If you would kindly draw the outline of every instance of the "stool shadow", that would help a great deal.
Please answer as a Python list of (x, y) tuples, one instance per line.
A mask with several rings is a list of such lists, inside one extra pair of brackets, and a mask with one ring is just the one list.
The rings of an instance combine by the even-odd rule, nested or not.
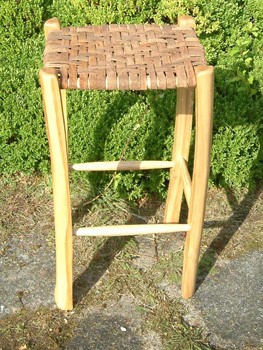
[(223, 226), (219, 233), (212, 241), (200, 259), (199, 264), (197, 279), (197, 290), (206, 278), (211, 270), (214, 266), (217, 260), (217, 256), (219, 256), (225, 248), (233, 236), (238, 230), (241, 226), (247, 217), (251, 209), (256, 201), (259, 197), (262, 191), (262, 186), (259, 185), (256, 189), (247, 193), (239, 205), (236, 197), (234, 193), (231, 189), (225, 189), (228, 201), (232, 208), (233, 213), (227, 221), (215, 221), (212, 225), (207, 222), (204, 223), (204, 227), (216, 227)]
[[(218, 227), (222, 227), (219, 233), (213, 240), (200, 259), (197, 278), (197, 289), (200, 287), (217, 261), (217, 257), (221, 254), (233, 236), (245, 220), (254, 204), (262, 192), (262, 186), (258, 186), (254, 191), (250, 190), (239, 204), (235, 195), (231, 189), (226, 189), (226, 193), (229, 203), (232, 207), (233, 213), (227, 221), (213, 221), (212, 223), (207, 221), (204, 223), (204, 227), (214, 228)], [(110, 266), (114, 259), (123, 248), (134, 238), (133, 236), (127, 237), (110, 237), (105, 242), (94, 254), (88, 266), (74, 281), (74, 305), (79, 304), (92, 288), (101, 278)], [(81, 220), (91, 206), (80, 203), (73, 215), (74, 222)], [(130, 218), (125, 224), (134, 224), (145, 223), (138, 219)], [(187, 212), (185, 203), (183, 204), (181, 220), (185, 221)], [(158, 209), (159, 206), (155, 208), (155, 213)]]
[(100, 279), (104, 274), (110, 266), (115, 257), (125, 246), (133, 237), (112, 237), (107, 239), (103, 246), (96, 251), (88, 267), (75, 279), (73, 288), (74, 292), (74, 305), (79, 304), (86, 295), (91, 289)]
[[(73, 287), (74, 294), (73, 297), (75, 305), (79, 304), (88, 293), (91, 289), (100, 279), (104, 274), (110, 266), (114, 259), (118, 254), (122, 250), (123, 250), (127, 243), (134, 239), (134, 236), (124, 236), (120, 237), (111, 237), (107, 239), (104, 243), (94, 254), (87, 268), (74, 280)], [(85, 200), (84, 202), (79, 204), (79, 206), (75, 210), (73, 214), (73, 222), (76, 222), (82, 219), (91, 205), (85, 205)], [(146, 222), (141, 219), (136, 217), (132, 217), (124, 224), (141, 224)], [(159, 202), (151, 211), (148, 215), (153, 217), (157, 211), (159, 207)]]
[[(201, 285), (217, 261), (217, 255), (221, 254), (233, 236), (237, 231), (247, 217), (251, 209), (261, 192), (261, 188), (258, 187), (254, 190), (250, 190), (239, 205), (234, 193), (231, 189), (226, 189), (227, 198), (232, 207), (233, 213), (226, 221), (215, 221), (211, 223), (206, 222), (204, 227), (222, 227), (219, 233), (213, 240), (200, 259), (197, 280), (197, 288)], [(122, 237), (120, 238), (109, 238), (100, 249), (96, 252), (91, 261), (88, 268), (78, 277), (74, 283), (76, 293), (74, 302), (79, 303), (92, 287), (101, 277), (110, 265), (112, 261), (115, 257), (133, 237)], [(160, 159), (163, 155), (163, 148), (155, 149), (153, 140), (157, 137), (161, 126), (157, 123), (160, 118), (160, 112), (155, 103), (157, 98), (163, 92), (154, 93), (149, 91), (148, 96), (151, 102), (151, 107), (159, 117), (154, 119), (152, 127), (153, 133), (150, 138), (146, 140), (144, 156), (148, 160), (152, 154), (152, 149), (154, 149), (156, 158)], [(220, 77), (226, 81), (225, 87), (223, 86), (219, 92), (224, 100), (227, 95), (227, 82), (228, 76), (231, 76), (231, 71), (220, 70), (218, 67), (216, 75), (223, 75)], [(81, 207), (81, 204), (73, 216), (74, 222), (85, 215), (85, 211), (90, 207), (88, 206)], [(167, 125), (174, 119), (175, 107), (173, 112), (166, 116)], [(182, 210), (182, 218), (181, 222), (186, 222), (187, 215), (184, 204)], [(254, 161), (254, 163), (251, 168), (251, 177), (253, 180), (253, 174), (260, 157)], [(240, 121), (237, 115), (231, 126), (239, 125)], [(193, 156), (193, 144), (190, 151), (190, 157), (189, 162), (191, 167)], [(219, 128), (223, 123), (215, 118), (216, 127)], [(222, 107), (215, 98), (215, 110)], [(101, 142), (104, 150), (105, 142), (99, 138), (95, 142)], [(98, 128), (99, 133), (104, 120), (103, 117)], [(97, 181), (93, 181), (93, 187), (96, 187)], [(121, 99), (117, 99), (116, 103), (122, 103)], [(127, 108), (131, 106), (134, 101), (131, 101)], [(166, 92), (167, 96), (171, 92)], [(247, 96), (248, 95), (244, 95), (244, 100)], [(165, 130), (169, 131), (168, 126)], [(136, 223), (131, 221), (127, 223)]]
[[(96, 126), (92, 135), (90, 135), (93, 145), (96, 145), (90, 153), (88, 161), (105, 161), (110, 159), (105, 159), (105, 150), (107, 139), (115, 125), (127, 114), (132, 107), (138, 100), (139, 93), (135, 91), (119, 91), (118, 94), (113, 94), (113, 92), (107, 91), (108, 98), (111, 95), (111, 99), (104, 113), (100, 115), (100, 116), (96, 123)], [(90, 183), (93, 188), (100, 188), (105, 182), (105, 172), (91, 172), (88, 177)]]
[[(225, 189), (228, 201), (232, 209), (233, 213), (226, 222), (216, 222), (208, 227), (217, 227), (221, 226), (222, 228), (219, 233), (212, 241), (202, 256), (199, 262), (198, 268), (197, 279), (197, 290), (206, 278), (215, 264), (217, 260), (217, 256), (219, 256), (225, 248), (231, 239), (241, 226), (249, 214), (250, 211), (254, 204), (262, 193), (262, 183), (260, 180), (255, 188), (253, 188), (253, 181), (250, 185), (250, 189), (239, 204), (234, 192), (234, 191), (228, 188)], [(254, 161), (251, 167), (250, 171), (251, 179), (253, 179), (253, 175), (257, 166), (258, 162), (260, 162), (262, 158), (262, 141), (260, 147), (257, 158)], [(208, 226), (205, 221), (204, 227)]]

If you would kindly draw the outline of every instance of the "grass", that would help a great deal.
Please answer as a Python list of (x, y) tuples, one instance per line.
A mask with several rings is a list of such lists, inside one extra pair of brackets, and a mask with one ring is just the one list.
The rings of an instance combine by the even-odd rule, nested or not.
[[(0, 349), (59, 349), (73, 336), (76, 326), (86, 310), (97, 309), (106, 312), (112, 304), (119, 303), (124, 295), (130, 295), (134, 300), (133, 308), (139, 316), (134, 316), (139, 331), (143, 334), (154, 331), (162, 340), (162, 349), (166, 350), (211, 349), (199, 329), (190, 327), (184, 320), (185, 310), (179, 299), (167, 296), (160, 287), (161, 282), (180, 284), (182, 265), (182, 251), (183, 237), (173, 238), (169, 235), (155, 238), (147, 237), (146, 246), (149, 256), (142, 249), (143, 242), (134, 238), (74, 238), (75, 298), (77, 303), (73, 313), (67, 313), (50, 308), (40, 308), (34, 311), (23, 308), (14, 314), (0, 320)], [(199, 270), (200, 281), (209, 273), (215, 273), (220, 262), (241, 255), (248, 251), (263, 248), (260, 236), (262, 202), (260, 188), (252, 192), (234, 193), (216, 189), (210, 189), (208, 195), (206, 221)], [(51, 250), (54, 250), (54, 238), (52, 204), (52, 194), (50, 178), (26, 177), (20, 176), (11, 178), (1, 178), (0, 183), (1, 197), (0, 201), (1, 219), (1, 241), (3, 248), (13, 235), (25, 235), (32, 231), (44, 234)], [(112, 192), (105, 193), (95, 202), (87, 205), (93, 194), (84, 182), (77, 185), (72, 183), (73, 218), (76, 226), (90, 225), (136, 223), (161, 221), (165, 205), (156, 199), (146, 198), (135, 205), (116, 198)], [(136, 264), (140, 258), (147, 268)], [(4, 247), (0, 252), (0, 256), (5, 254)], [(147, 259), (151, 259), (151, 264), (147, 265)]]
[(74, 328), (72, 324), (71, 316), (60, 311), (41, 308), (34, 311), (27, 310), (25, 309), (20, 312), (1, 320), (0, 321), (0, 327), (1, 331), (0, 336), (1, 341), (0, 344), (0, 349), (6, 350), (9, 349), (17, 349), (21, 350), (30, 349), (37, 349), (42, 350), (51, 349), (53, 350), (60, 349), (66, 339), (73, 335)]

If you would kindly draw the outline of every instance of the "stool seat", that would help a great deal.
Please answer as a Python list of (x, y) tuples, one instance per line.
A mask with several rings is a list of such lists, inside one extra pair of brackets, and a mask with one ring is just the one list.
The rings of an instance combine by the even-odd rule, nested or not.
[(109, 25), (77, 27), (68, 27), (51, 31), (47, 36), (44, 54), (44, 66), (55, 68), (59, 76), (60, 88), (65, 89), (100, 90), (124, 90), (171, 89), (196, 86), (194, 67), (206, 65), (204, 50), (197, 37), (194, 29), (190, 26), (143, 24), (109, 24)]

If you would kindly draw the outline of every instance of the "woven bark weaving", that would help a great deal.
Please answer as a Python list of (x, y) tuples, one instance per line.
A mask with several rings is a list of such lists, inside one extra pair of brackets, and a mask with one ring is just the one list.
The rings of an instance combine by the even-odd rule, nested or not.
[(44, 66), (56, 68), (60, 78), (60, 87), (64, 89), (103, 90), (136, 90), (159, 89), (174, 89), (180, 87), (194, 87), (196, 84), (194, 70), (195, 66), (206, 65), (203, 49), (193, 28), (174, 25), (164, 25), (160, 26), (155, 24), (133, 25), (127, 25), (109, 24), (111, 25), (76, 27), (67, 27), (57, 31), (50, 32), (47, 39), (44, 57)]

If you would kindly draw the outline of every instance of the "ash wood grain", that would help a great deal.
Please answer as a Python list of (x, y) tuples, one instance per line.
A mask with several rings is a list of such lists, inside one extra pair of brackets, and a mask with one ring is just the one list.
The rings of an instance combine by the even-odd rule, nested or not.
[(181, 159), (181, 160), (179, 163), (180, 172), (183, 184), (183, 188), (187, 204), (188, 204), (188, 208), (190, 205), (191, 187), (191, 178), (188, 169), (187, 163), (185, 159)]
[(127, 170), (142, 170), (159, 169), (172, 168), (175, 164), (171, 161), (105, 161), (103, 162), (94, 162), (74, 164), (70, 165), (70, 170), (83, 171), (106, 171)]
[(51, 18), (46, 21), (44, 25), (44, 29), (45, 39), (47, 40), (49, 33), (60, 30), (60, 22), (58, 18)]
[(146, 225), (140, 224), (142, 225), (117, 225), (113, 226), (89, 227), (76, 229), (74, 232), (77, 236), (91, 236), (95, 237), (106, 236), (132, 236), (150, 234), (172, 233), (177, 232), (184, 232), (190, 230), (190, 225), (186, 224), (144, 224)]
[(196, 132), (195, 147), (194, 164), (189, 212), (188, 217), (188, 222), (191, 228), (187, 234), (184, 251), (184, 258), (182, 282), (182, 294), (184, 298), (191, 298), (195, 291), (196, 276), (200, 247), (204, 219), (207, 189), (209, 176), (212, 127), (213, 103), (213, 98), (214, 68), (210, 66), (196, 68), (197, 81), (196, 94)]
[(181, 88), (177, 90), (177, 95), (176, 116), (175, 121), (174, 142), (172, 156), (172, 160), (174, 163), (174, 167), (170, 171), (170, 179), (166, 204), (164, 220), (165, 223), (178, 223), (180, 215), (183, 190), (184, 185), (180, 169), (180, 163), (182, 159), (188, 160), (191, 137), (192, 123), (193, 109), (194, 93), (193, 89)]
[(72, 292), (72, 258), (73, 254), (72, 245), (72, 229), (71, 208), (69, 187), (68, 166), (67, 144), (62, 103), (58, 79), (54, 69), (42, 69), (40, 72), (40, 78), (46, 123), (49, 143), (52, 172), (54, 211), (55, 223), (56, 249), (56, 279), (55, 298), (58, 308), (65, 310), (71, 310), (73, 307)]

